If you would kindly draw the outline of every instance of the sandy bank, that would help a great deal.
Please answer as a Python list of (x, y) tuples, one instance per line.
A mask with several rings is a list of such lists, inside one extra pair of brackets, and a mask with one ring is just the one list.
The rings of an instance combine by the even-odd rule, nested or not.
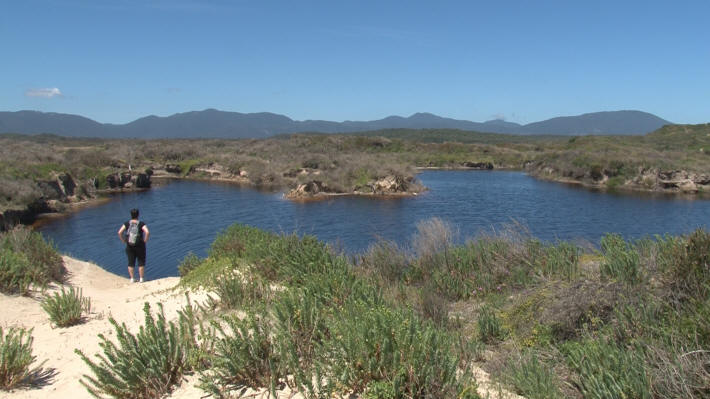
[[(127, 278), (110, 273), (94, 264), (63, 256), (69, 275), (67, 286), (81, 287), (84, 296), (91, 298), (91, 313), (85, 323), (67, 328), (53, 328), (48, 317), (41, 307), (42, 293), (37, 293), (32, 297), (11, 296), (0, 294), (0, 325), (4, 328), (14, 326), (33, 328), (33, 353), (38, 360), (33, 366), (44, 360), (43, 369), (50, 374), (50, 379), (36, 386), (25, 387), (9, 392), (0, 391), (0, 397), (11, 399), (37, 399), (50, 397), (80, 399), (92, 397), (79, 382), (83, 375), (90, 374), (89, 368), (73, 351), (78, 348), (91, 358), (101, 352), (99, 334), (103, 334), (110, 339), (115, 338), (115, 332), (108, 320), (110, 316), (120, 323), (124, 323), (133, 333), (137, 332), (144, 319), (143, 306), (147, 301), (155, 311), (159, 302), (163, 305), (166, 319), (177, 320), (177, 312), (186, 305), (185, 291), (175, 288), (179, 281), (178, 277), (163, 278), (142, 283), (130, 283)], [(479, 392), (484, 397), (499, 398), (499, 392), (504, 393), (500, 398), (521, 398), (516, 395), (500, 390), (498, 386), (489, 382), (488, 375), (480, 368), (473, 371), (479, 384)], [(177, 399), (200, 398), (205, 397), (205, 393), (194, 385), (199, 381), (196, 375), (186, 376), (183, 382), (168, 398)], [(205, 292), (190, 292), (192, 303), (202, 303), (208, 298)], [(279, 397), (301, 398), (287, 391), (279, 392)], [(61, 286), (53, 285), (48, 289), (47, 294), (60, 290)], [(260, 393), (250, 390), (246, 392), (259, 397)]]
[[(1, 392), (0, 396), (11, 398), (46, 398), (50, 397), (79, 399), (91, 397), (79, 381), (82, 375), (90, 373), (88, 367), (73, 351), (78, 347), (91, 358), (100, 351), (98, 333), (110, 338), (116, 335), (108, 320), (111, 316), (120, 323), (124, 323), (135, 333), (143, 322), (143, 307), (145, 302), (150, 303), (153, 309), (157, 309), (157, 303), (162, 303), (167, 320), (176, 319), (177, 313), (186, 303), (184, 291), (173, 289), (179, 281), (178, 277), (173, 277), (132, 284), (127, 279), (108, 272), (94, 264), (64, 256), (64, 263), (70, 273), (67, 285), (82, 288), (84, 296), (91, 298), (91, 313), (85, 323), (67, 328), (52, 328), (47, 315), (41, 307), (42, 294), (38, 293), (31, 298), (0, 294), (0, 323), (3, 327), (20, 326), (33, 329), (33, 352), (39, 362), (46, 360), (43, 368), (54, 373), (53, 377), (45, 384), (36, 387), (22, 388), (10, 393)], [(191, 293), (192, 301), (204, 301), (207, 296), (203, 293)], [(56, 285), (49, 289), (48, 294), (61, 288)], [(179, 397), (197, 397), (201, 395)]]

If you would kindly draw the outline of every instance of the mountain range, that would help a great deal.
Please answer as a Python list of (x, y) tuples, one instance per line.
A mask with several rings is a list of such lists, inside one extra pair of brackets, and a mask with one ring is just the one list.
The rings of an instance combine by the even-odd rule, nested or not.
[(502, 120), (493, 120), (485, 122), (476, 122), (447, 118), (428, 113), (416, 113), (408, 117), (393, 116), (371, 121), (350, 121), (338, 122), (319, 120), (295, 121), (283, 115), (271, 113), (242, 113), (208, 109), (175, 114), (167, 117), (147, 116), (125, 124), (104, 124), (78, 115), (32, 111), (0, 112), (0, 133), (40, 134), (45, 133), (76, 137), (127, 138), (264, 138), (276, 135), (302, 132), (343, 133), (401, 128), (416, 129), (453, 129), (494, 133), (571, 135), (594, 134), (631, 135), (645, 134), (672, 123), (649, 113), (629, 110), (600, 112), (554, 118), (523, 125)]

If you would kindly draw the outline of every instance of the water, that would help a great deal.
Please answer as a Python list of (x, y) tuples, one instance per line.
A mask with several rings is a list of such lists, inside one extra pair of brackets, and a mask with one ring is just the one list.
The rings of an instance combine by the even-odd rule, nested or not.
[(710, 201), (671, 196), (620, 195), (595, 192), (570, 186), (533, 179), (520, 172), (484, 171), (427, 171), (418, 177), (430, 191), (417, 197), (387, 199), (364, 197), (340, 197), (318, 202), (296, 203), (283, 199), (281, 193), (265, 193), (232, 185), (199, 182), (177, 181), (145, 192), (121, 194), (107, 204), (90, 208), (51, 222), (39, 228), (45, 236), (52, 239), (61, 251), (79, 259), (93, 261), (110, 271), (122, 275), (126, 274), (124, 247), (116, 235), (121, 224), (129, 218), (129, 209), (138, 207), (151, 232), (147, 258), (147, 277), (151, 279), (177, 275), (177, 265), (190, 250), (202, 258), (218, 232), (236, 222), (276, 232), (312, 234), (351, 253), (361, 252), (379, 237), (403, 243), (408, 242), (418, 222), (435, 216), (450, 222), (459, 229), (461, 237), (469, 237), (516, 221), (526, 226), (533, 235), (544, 240), (586, 240), (596, 244), (605, 232), (619, 232), (627, 238), (639, 238), (646, 235), (669, 233), (685, 233), (707, 225), (710, 218)]

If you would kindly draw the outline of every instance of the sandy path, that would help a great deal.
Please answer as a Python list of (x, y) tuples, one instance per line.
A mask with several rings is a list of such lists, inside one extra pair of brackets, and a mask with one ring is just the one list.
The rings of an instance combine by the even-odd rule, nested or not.
[[(178, 277), (165, 278), (141, 283), (130, 283), (128, 279), (108, 272), (94, 264), (64, 256), (64, 262), (70, 274), (67, 285), (81, 288), (85, 297), (91, 298), (91, 314), (85, 323), (67, 328), (52, 328), (47, 315), (41, 308), (42, 293), (32, 298), (0, 294), (0, 324), (3, 328), (14, 326), (33, 328), (33, 352), (39, 362), (46, 361), (43, 369), (56, 371), (50, 381), (40, 386), (18, 389), (10, 393), (0, 391), (0, 397), (16, 399), (65, 398), (77, 399), (92, 398), (79, 381), (84, 374), (90, 374), (88, 367), (74, 352), (77, 347), (93, 360), (95, 354), (100, 353), (98, 334), (103, 334), (110, 339), (115, 336), (115, 332), (108, 320), (110, 316), (120, 323), (125, 323), (132, 333), (137, 332), (144, 319), (143, 307), (145, 302), (150, 303), (153, 310), (157, 309), (157, 303), (162, 303), (167, 320), (176, 320), (178, 311), (187, 303), (183, 290), (172, 290), (180, 282)], [(197, 377), (193, 375), (185, 377), (185, 382), (169, 396), (173, 399), (205, 398), (205, 393), (196, 387)], [(476, 369), (475, 374), (479, 384), (479, 392), (483, 397), (498, 398), (499, 388), (489, 382), (488, 375), (481, 369)], [(200, 303), (206, 300), (206, 293), (190, 293), (191, 301)], [(502, 398), (521, 398), (503, 390)], [(62, 287), (52, 286), (47, 293), (52, 293)], [(279, 392), (279, 397), (289, 397), (289, 392)]]

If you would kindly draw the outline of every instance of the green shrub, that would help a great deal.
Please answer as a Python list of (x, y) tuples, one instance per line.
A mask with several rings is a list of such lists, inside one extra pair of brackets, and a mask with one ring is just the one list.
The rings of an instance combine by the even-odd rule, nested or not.
[(183, 373), (189, 369), (187, 343), (182, 339), (191, 335), (181, 329), (184, 325), (177, 326), (172, 322), (166, 322), (161, 303), (156, 318), (151, 314), (150, 305), (146, 302), (144, 307), (145, 321), (136, 335), (130, 333), (124, 323), (120, 325), (112, 318), (108, 318), (116, 333), (117, 344), (107, 339), (103, 334), (99, 335), (103, 355), (97, 353), (98, 363), (93, 362), (78, 349), (74, 350), (89, 367), (94, 376), (85, 375), (81, 382), (93, 396), (101, 398), (107, 396), (117, 398), (144, 399), (159, 397), (170, 392), (175, 385), (179, 383)]
[(326, 319), (331, 315), (327, 305), (322, 299), (305, 289), (297, 289), (284, 293), (273, 304), (271, 315), (274, 321), (275, 340), (280, 358), (294, 378), (296, 384), (312, 391), (312, 379), (310, 374), (316, 355), (317, 346), (321, 344), (324, 337), (329, 335)]
[(564, 397), (560, 389), (558, 379), (551, 367), (540, 361), (535, 353), (530, 352), (522, 355), (514, 361), (509, 361), (506, 366), (506, 379), (511, 385), (515, 387), (516, 392), (524, 396), (529, 399), (561, 399)]
[(625, 180), (624, 177), (620, 176), (614, 176), (607, 180), (606, 185), (609, 190), (613, 190), (624, 184)]
[(63, 287), (61, 292), (48, 297), (43, 301), (42, 306), (45, 311), (49, 316), (51, 321), (58, 327), (68, 327), (82, 322), (82, 313), (90, 313), (90, 299), (83, 297), (81, 289), (76, 290), (72, 286), (67, 292)]
[(179, 277), (184, 277), (201, 264), (202, 260), (190, 251), (181, 262), (178, 266)]
[(20, 253), (16, 253), (9, 249), (5, 248), (0, 248), (0, 292), (11, 294), (27, 294), (29, 290), (30, 285), (33, 280), (37, 270), (33, 268), (25, 256)]
[(0, 325), (0, 389), (8, 390), (18, 386), (28, 381), (37, 369), (30, 369), (30, 365), (34, 362), (36, 358), (32, 353), (32, 349), (33, 337), (31, 336), (32, 330), (27, 330), (23, 328), (10, 328), (5, 332)]
[(61, 257), (52, 243), (45, 240), (40, 233), (32, 231), (31, 229), (23, 227), (19, 227), (3, 234), (1, 247), (9, 248), (16, 252), (23, 253), (27, 258), (31, 264), (36, 266), (40, 271), (37, 277), (39, 280), (32, 283), (45, 284), (49, 282), (63, 282), (66, 274), (66, 270)]
[(484, 306), (481, 310), (477, 319), (478, 335), (479, 339), (487, 343), (494, 343), (504, 338), (505, 334), (502, 324), (499, 318), (496, 314), (494, 310), (487, 306)]
[(600, 266), (600, 274), (603, 279), (613, 279), (631, 284), (638, 284), (641, 280), (641, 275), (639, 254), (633, 246), (625, 241), (619, 234), (606, 234), (601, 240), (601, 247), (604, 258)]
[(272, 329), (265, 318), (250, 314), (243, 320), (233, 316), (225, 316), (213, 324), (220, 337), (216, 342), (209, 372), (202, 375), (200, 387), (207, 392), (218, 397), (224, 397), (231, 391), (238, 390), (246, 387), (256, 389), (267, 387), (272, 395), (276, 398), (276, 387), (285, 375), (282, 370), (280, 357), (276, 355), (274, 345), (269, 333)]
[(328, 383), (324, 388), (331, 393), (364, 393), (371, 398), (376, 392), (399, 399), (416, 397), (425, 398), (477, 397), (474, 390), (468, 390), (476, 384), (467, 372), (459, 374), (458, 369), (467, 370), (467, 365), (460, 364), (461, 358), (454, 352), (455, 342), (449, 335), (427, 323), (421, 321), (411, 313), (381, 307), (367, 308), (352, 306), (336, 316), (330, 327), (331, 339), (325, 343), (328, 363), (320, 368)]
[(384, 282), (398, 282), (405, 274), (408, 267), (408, 260), (406, 255), (395, 242), (389, 241), (378, 241), (370, 246), (367, 251), (360, 259), (359, 265), (365, 270), (381, 279)]
[(0, 239), (0, 291), (8, 293), (15, 293), (26, 294), (31, 284), (44, 288), (50, 282), (63, 282), (66, 273), (61, 256), (57, 252), (53, 245), (44, 240), (40, 233), (34, 232), (28, 228), (20, 227), (1, 234)]
[(536, 267), (539, 268), (541, 274), (546, 277), (558, 277), (570, 281), (575, 279), (579, 273), (579, 265), (580, 249), (576, 246), (568, 242), (560, 242), (555, 245), (545, 246), (539, 257), (536, 257), (530, 260), (536, 263)]
[(706, 298), (710, 293), (710, 234), (703, 229), (698, 229), (688, 236), (684, 241), (684, 247), (671, 265), (670, 276), (672, 280), (671, 288), (676, 292), (691, 298)]
[(261, 302), (266, 302), (269, 296), (269, 289), (268, 284), (263, 281), (257, 276), (252, 276), (250, 272), (245, 276), (238, 274), (233, 271), (224, 271), (214, 279), (214, 290), (219, 298), (219, 305), (226, 309), (235, 309), (247, 306), (251, 306)]
[(650, 378), (646, 373), (643, 351), (640, 346), (627, 348), (602, 338), (586, 339), (579, 342), (569, 342), (562, 347), (571, 368), (577, 373), (576, 386), (585, 398), (628, 398), (651, 399)]

